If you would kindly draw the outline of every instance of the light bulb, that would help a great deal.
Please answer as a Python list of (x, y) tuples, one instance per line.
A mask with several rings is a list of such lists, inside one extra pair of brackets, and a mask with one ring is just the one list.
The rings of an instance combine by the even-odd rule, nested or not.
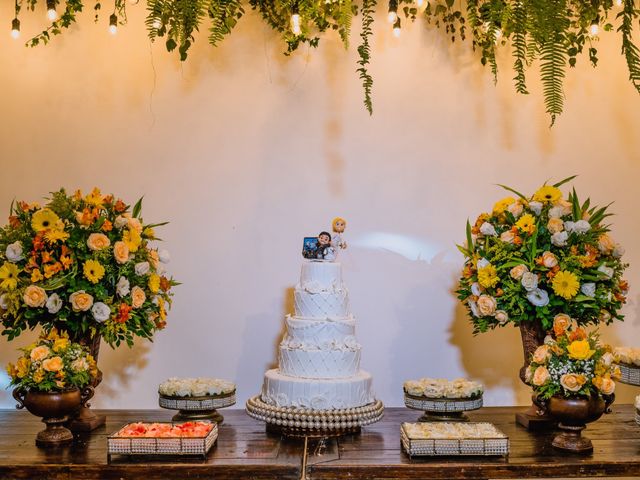
[(20, 36), (20, 21), (16, 18), (15, 17), (12, 21), (12, 26), (11, 35), (13, 39), (18, 39)]
[(621, 7), (623, 4), (623, 0), (615, 0), (615, 5), (619, 7)]
[(393, 27), (393, 35), (397, 38), (399, 38), (401, 34), (401, 25), (399, 17), (394, 24)]
[(423, 5), (424, 1), (425, 0), (416, 0), (416, 3), (418, 7), (421, 7)]
[(47, 17), (51, 22), (55, 21), (58, 17), (58, 15), (56, 11), (56, 0), (48, 0), (46, 1), (47, 11)]
[(395, 23), (398, 17), (397, 16), (397, 12), (393, 10), (390, 10), (388, 13), (388, 21), (393, 24)]
[(589, 31), (590, 35), (594, 37), (598, 35), (599, 33), (599, 25), (596, 23), (592, 23), (589, 29)]
[(109, 24), (109, 31), (112, 35), (116, 35), (117, 33), (117, 24), (118, 20), (116, 15), (112, 14), (110, 17)]
[(153, 22), (152, 27), (157, 30), (161, 28), (162, 27), (162, 23), (160, 19), (156, 18)]
[(300, 16), (298, 13), (294, 13), (291, 17), (292, 32), (296, 35), (300, 35), (301, 33)]
[(498, 27), (495, 31), (495, 42), (498, 43), (502, 36), (502, 30), (499, 28)]

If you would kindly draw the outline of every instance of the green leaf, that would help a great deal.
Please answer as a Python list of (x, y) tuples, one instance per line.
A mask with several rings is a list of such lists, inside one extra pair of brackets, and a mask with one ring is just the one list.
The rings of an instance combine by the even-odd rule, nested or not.
[(473, 241), (470, 222), (467, 220), (466, 228), (467, 244), (468, 250), (472, 253), (476, 252), (475, 251), (475, 247)]
[(573, 175), (571, 176), (566, 178), (554, 184), (553, 187), (558, 188), (563, 185), (571, 181), (577, 177), (579, 175)]
[(524, 195), (510, 187), (501, 184), (497, 184), (497, 186), (499, 186), (502, 188), (515, 194), (522, 199), (526, 201), (528, 201), (527, 197), (524, 196)]
[(137, 218), (138, 218), (139, 215), (141, 211), (142, 205), (143, 200), (144, 196), (137, 201), (133, 208), (132, 213), (132, 217)]

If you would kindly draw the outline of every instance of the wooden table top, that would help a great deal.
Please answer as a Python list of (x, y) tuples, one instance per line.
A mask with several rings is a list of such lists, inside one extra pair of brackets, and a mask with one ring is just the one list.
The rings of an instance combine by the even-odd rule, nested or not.
[(306, 456), (303, 441), (266, 433), (264, 424), (250, 418), (241, 410), (224, 410), (225, 422), (221, 427), (218, 442), (206, 459), (189, 459), (181, 460), (117, 457), (107, 464), (106, 437), (130, 421), (169, 421), (173, 412), (158, 410), (129, 411), (113, 410), (99, 412), (107, 415), (107, 424), (85, 439), (80, 439), (71, 447), (48, 451), (35, 447), (35, 434), (44, 427), (37, 418), (26, 412), (0, 409), (0, 479), (147, 479), (193, 478), (228, 479), (303, 479), (302, 464), (306, 458), (306, 480), (327, 479), (455, 479), (614, 476), (640, 476), (640, 427), (634, 422), (634, 408), (630, 405), (614, 405), (614, 412), (589, 426), (585, 432), (594, 442), (594, 455), (576, 456), (559, 453), (550, 444), (552, 433), (532, 433), (515, 424), (514, 415), (518, 409), (511, 407), (489, 407), (469, 414), (472, 420), (492, 422), (510, 437), (511, 453), (506, 458), (409, 458), (400, 448), (400, 423), (407, 421), (416, 421), (421, 412), (400, 408), (388, 408), (381, 422), (364, 428), (360, 435), (309, 442)]

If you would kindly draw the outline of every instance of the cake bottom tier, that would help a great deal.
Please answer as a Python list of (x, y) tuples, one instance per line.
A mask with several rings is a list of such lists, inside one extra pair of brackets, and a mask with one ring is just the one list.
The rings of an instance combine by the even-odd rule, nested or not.
[(335, 379), (308, 379), (288, 376), (282, 374), (276, 369), (266, 371), (261, 398), (265, 403), (281, 407), (294, 407), (309, 408), (321, 410), (354, 408), (372, 403), (374, 399), (372, 388), (372, 378), (369, 373), (362, 371), (351, 377)]

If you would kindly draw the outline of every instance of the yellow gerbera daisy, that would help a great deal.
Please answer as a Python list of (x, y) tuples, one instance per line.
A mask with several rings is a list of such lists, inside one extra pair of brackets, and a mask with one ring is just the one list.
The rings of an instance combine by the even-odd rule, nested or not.
[(123, 240), (128, 247), (130, 252), (136, 252), (141, 244), (142, 239), (141, 235), (137, 231), (132, 229), (133, 230), (126, 230), (123, 235)]
[(562, 193), (558, 188), (551, 186), (547, 186), (545, 185), (536, 192), (533, 197), (535, 201), (555, 203), (562, 198)]
[(499, 281), (499, 276), (498, 278), (496, 267), (492, 265), (488, 265), (478, 270), (478, 282), (482, 287), (489, 288), (495, 287), (495, 286)]
[(105, 271), (104, 267), (96, 260), (87, 260), (84, 264), (83, 268), (84, 276), (92, 283), (96, 284), (104, 277)]
[(51, 244), (57, 243), (59, 241), (66, 241), (70, 236), (70, 234), (64, 231), (64, 223), (60, 220), (56, 223), (55, 227), (45, 232), (44, 237), (45, 241)]
[(506, 197), (501, 200), (495, 203), (494, 207), (493, 208), (493, 213), (497, 215), (502, 213), (506, 210), (508, 206), (515, 202), (515, 199), (512, 197)]
[(101, 193), (100, 189), (96, 187), (95, 186), (91, 193), (86, 196), (85, 201), (90, 205), (97, 207), (101, 207), (103, 204), (104, 198)]
[(577, 295), (580, 285), (578, 278), (574, 273), (567, 271), (560, 271), (555, 276), (553, 280), (552, 285), (555, 294), (569, 300)]
[(17, 287), (19, 270), (16, 265), (8, 262), (5, 262), (1, 268), (0, 266), (0, 288), (4, 290), (13, 290)]
[(156, 274), (154, 273), (149, 276), (148, 285), (150, 291), (155, 294), (158, 293), (160, 286), (160, 277)]
[(527, 232), (531, 234), (536, 229), (535, 222), (535, 218), (530, 214), (525, 214), (517, 221), (515, 225), (520, 231)]
[(32, 227), (35, 232), (41, 232), (52, 229), (57, 225), (60, 220), (59, 217), (51, 210), (46, 208), (35, 212), (32, 218), (31, 223)]

